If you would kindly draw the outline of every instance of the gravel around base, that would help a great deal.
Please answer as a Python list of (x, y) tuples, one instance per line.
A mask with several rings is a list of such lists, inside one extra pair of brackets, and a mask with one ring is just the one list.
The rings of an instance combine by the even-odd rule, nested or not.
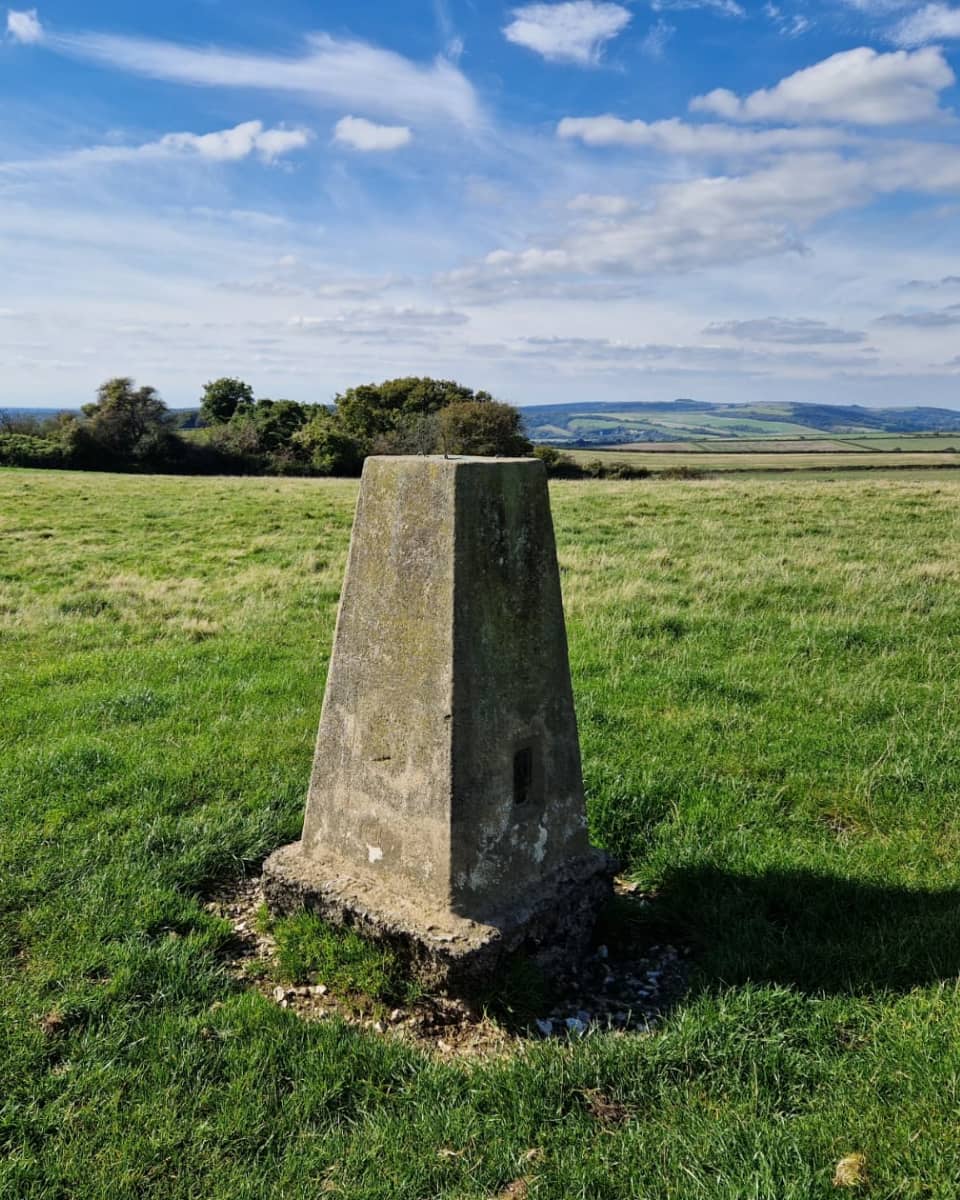
[[(673, 1007), (686, 991), (689, 974), (688, 951), (666, 943), (632, 948), (628, 954), (599, 944), (583, 962), (576, 976), (560, 982), (555, 990), (548, 1009), (520, 1027), (509, 1027), (463, 999), (426, 995), (405, 1006), (392, 1008), (359, 993), (337, 994), (320, 979), (296, 986), (277, 982), (276, 945), (271, 936), (258, 930), (257, 914), (264, 902), (260, 877), (251, 877), (228, 885), (209, 898), (206, 908), (231, 923), (235, 936), (227, 955), (227, 968), (234, 977), (305, 1020), (317, 1021), (337, 1018), (379, 1035), (403, 1039), (444, 1059), (488, 1057), (518, 1052), (531, 1041), (585, 1036), (596, 1031), (635, 1035), (654, 1033), (661, 1014)], [(616, 891), (641, 907), (648, 901), (629, 881), (617, 880)]]

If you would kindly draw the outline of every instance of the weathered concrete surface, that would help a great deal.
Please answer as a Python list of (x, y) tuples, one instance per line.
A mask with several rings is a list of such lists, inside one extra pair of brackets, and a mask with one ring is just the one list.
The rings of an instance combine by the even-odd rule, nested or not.
[(391, 457), (366, 460), (323, 709), (302, 840), (270, 857), (265, 868), (266, 897), (280, 911), (305, 905), (405, 949), (422, 975), (454, 986), (491, 968), (500, 955), (522, 947), (550, 964), (580, 952), (610, 886), (611, 864), (587, 839), (580, 759), (554, 540), (544, 468), (538, 461)]

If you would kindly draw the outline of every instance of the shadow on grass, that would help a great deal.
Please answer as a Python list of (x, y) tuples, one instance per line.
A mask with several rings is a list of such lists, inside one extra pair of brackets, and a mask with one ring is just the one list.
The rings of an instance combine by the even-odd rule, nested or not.
[(702, 985), (766, 982), (789, 985), (810, 994), (858, 994), (885, 991), (901, 992), (960, 974), (960, 890), (924, 891), (858, 882), (802, 870), (772, 870), (754, 876), (737, 874), (708, 866), (677, 870), (668, 876), (642, 918), (643, 936), (683, 942), (693, 950)]

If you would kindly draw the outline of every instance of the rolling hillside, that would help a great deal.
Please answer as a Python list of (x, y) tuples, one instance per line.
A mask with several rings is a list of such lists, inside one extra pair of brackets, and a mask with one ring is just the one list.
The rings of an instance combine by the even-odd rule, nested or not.
[(758, 405), (714, 404), (683, 399), (659, 404), (633, 403), (602, 403), (525, 407), (523, 412), (528, 434), (537, 443), (572, 446), (630, 446), (639, 449), (669, 449), (671, 444), (686, 451), (704, 443), (749, 441), (753, 450), (759, 441), (773, 451), (774, 443), (783, 443), (785, 449), (835, 450), (897, 448), (894, 444), (884, 447), (876, 445), (877, 439), (901, 439), (909, 435), (960, 434), (960, 411), (925, 407), (881, 409), (814, 404), (774, 403)]

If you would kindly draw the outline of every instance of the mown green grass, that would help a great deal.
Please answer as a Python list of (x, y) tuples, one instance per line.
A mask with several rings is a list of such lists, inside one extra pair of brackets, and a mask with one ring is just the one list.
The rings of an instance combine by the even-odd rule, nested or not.
[[(949, 1198), (960, 1194), (960, 483), (953, 475), (555, 484), (553, 491), (592, 831), (651, 892), (646, 936), (691, 944), (697, 963), (692, 990), (653, 1037), (596, 1035), (579, 1042), (531, 1045), (509, 1061), (451, 1066), (335, 1022), (310, 1026), (230, 979), (221, 962), (230, 930), (203, 907), (213, 884), (245, 872), (298, 833), (356, 485), (318, 481), (186, 480), (6, 470), (0, 485), (0, 1197), (36, 1198), (482, 1198), (526, 1177), (531, 1197), (809, 1200), (834, 1195), (833, 1166), (848, 1152), (866, 1155), (870, 1197)], [(589, 1099), (598, 1090), (622, 1115), (606, 1121)]]
[(302, 911), (277, 920), (264, 905), (257, 917), (258, 929), (274, 938), (276, 946), (274, 967), (277, 977), (285, 983), (305, 984), (317, 977), (338, 995), (356, 994), (376, 1001), (405, 1001), (420, 994), (416, 982), (406, 976), (396, 955), (363, 939), (352, 930), (335, 928), (311, 912)]

